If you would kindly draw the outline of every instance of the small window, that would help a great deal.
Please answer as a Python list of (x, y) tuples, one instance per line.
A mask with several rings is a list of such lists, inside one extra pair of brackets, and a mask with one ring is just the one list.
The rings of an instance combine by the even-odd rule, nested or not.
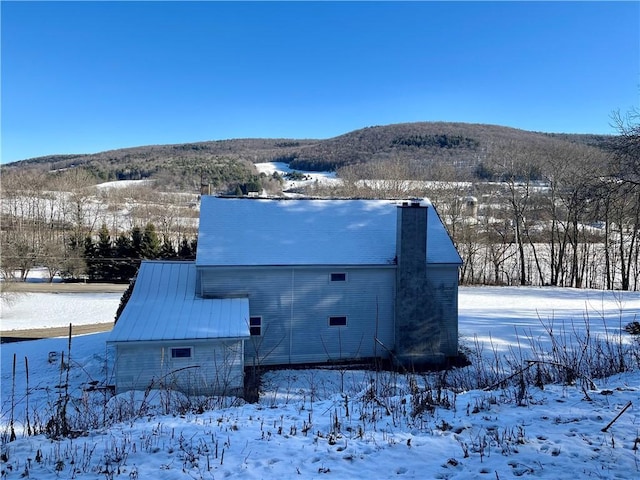
[(345, 282), (347, 278), (347, 274), (343, 272), (338, 272), (334, 273), (331, 273), (330, 278), (331, 282)]
[(332, 316), (330, 317), (329, 318), (329, 326), (346, 326), (347, 324), (347, 317), (345, 316)]
[(258, 316), (254, 316), (249, 318), (249, 325), (250, 335), (253, 336), (260, 336), (261, 334), (262, 321), (262, 317)]
[(177, 348), (172, 348), (171, 351), (171, 357), (174, 358), (191, 358), (192, 356), (192, 351), (191, 347), (179, 347)]

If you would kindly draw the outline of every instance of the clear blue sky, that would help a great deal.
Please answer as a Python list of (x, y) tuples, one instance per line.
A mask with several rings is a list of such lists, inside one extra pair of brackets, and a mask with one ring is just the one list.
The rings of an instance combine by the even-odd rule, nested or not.
[(453, 121), (494, 124), (546, 132), (613, 133), (609, 117), (614, 110), (624, 112), (640, 104), (640, 2), (372, 2), (282, 2), (191, 2), (1, 2), (2, 42), (2, 162), (58, 153), (89, 153), (122, 147), (250, 137), (293, 138), (328, 138), (367, 126), (419, 121)]

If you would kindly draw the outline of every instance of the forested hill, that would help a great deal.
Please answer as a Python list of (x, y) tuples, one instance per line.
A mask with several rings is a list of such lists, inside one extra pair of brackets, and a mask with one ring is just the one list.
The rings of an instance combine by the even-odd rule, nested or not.
[(356, 164), (396, 162), (408, 162), (428, 168), (435, 164), (452, 166), (473, 176), (477, 173), (487, 174), (483, 164), (498, 152), (508, 156), (509, 152), (538, 152), (534, 155), (572, 145), (605, 148), (612, 137), (593, 135), (556, 134), (533, 132), (492, 125), (434, 122), (421, 122), (368, 127), (325, 140), (301, 139), (237, 139), (170, 145), (144, 146), (107, 151), (93, 154), (54, 155), (14, 162), (3, 167), (9, 169), (37, 169), (51, 171), (83, 167), (102, 180), (154, 178), (168, 183), (189, 179), (190, 184), (197, 175), (214, 176), (213, 183), (235, 179), (246, 181), (255, 171), (251, 164), (274, 161), (286, 162), (296, 170), (336, 171), (343, 167)]

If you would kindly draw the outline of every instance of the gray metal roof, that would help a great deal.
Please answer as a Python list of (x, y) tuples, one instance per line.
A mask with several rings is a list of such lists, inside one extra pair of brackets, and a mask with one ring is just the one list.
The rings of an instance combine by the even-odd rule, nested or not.
[[(243, 199), (202, 196), (196, 266), (288, 265), (381, 265), (393, 263), (396, 253), (397, 201), (380, 200)], [(427, 264), (461, 264), (461, 259), (437, 213), (431, 204), (427, 202), (428, 211), (427, 244)]]
[(249, 298), (205, 299), (196, 296), (196, 271), (194, 262), (142, 261), (133, 291), (126, 306), (106, 342), (120, 342), (170, 340), (184, 340), (218, 338), (234, 338), (249, 337)]

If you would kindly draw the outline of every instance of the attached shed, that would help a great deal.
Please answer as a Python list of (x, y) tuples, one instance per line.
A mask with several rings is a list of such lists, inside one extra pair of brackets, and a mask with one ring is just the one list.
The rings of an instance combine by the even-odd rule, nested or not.
[(195, 287), (196, 271), (194, 262), (144, 261), (141, 265), (131, 297), (107, 340), (115, 349), (115, 380), (117, 393), (129, 390), (144, 390), (148, 388), (174, 388), (187, 394), (204, 395), (237, 394), (243, 391), (244, 379), (244, 341), (249, 338), (249, 302), (247, 297), (206, 299), (198, 295)]

